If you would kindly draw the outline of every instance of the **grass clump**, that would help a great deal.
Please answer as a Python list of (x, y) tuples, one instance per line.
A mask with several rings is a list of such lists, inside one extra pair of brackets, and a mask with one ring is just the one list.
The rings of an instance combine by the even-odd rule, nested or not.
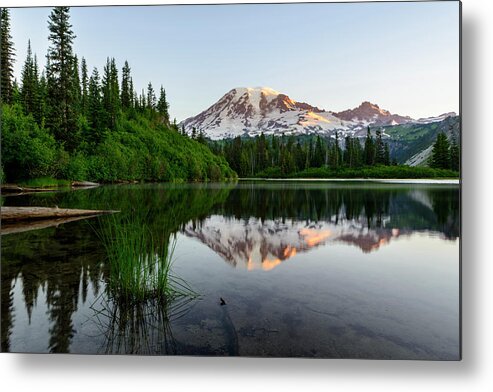
[(186, 282), (171, 273), (172, 259), (176, 243), (174, 240), (170, 245), (170, 233), (155, 233), (147, 226), (145, 216), (140, 218), (138, 214), (131, 214), (122, 218), (113, 215), (107, 218), (98, 232), (106, 252), (107, 262), (109, 266), (109, 278), (107, 286), (111, 298), (117, 301), (129, 304), (136, 303), (141, 303), (151, 300), (170, 302), (182, 297), (196, 295)]
[(318, 178), (322, 179), (339, 178), (345, 178), (349, 179), (354, 178), (387, 179), (421, 179), (430, 178), (434, 179), (439, 178), (459, 178), (459, 172), (446, 169), (438, 169), (426, 167), (414, 167), (402, 165), (394, 166), (387, 166), (380, 165), (376, 166), (365, 166), (357, 168), (342, 167), (336, 168), (325, 167), (315, 168), (309, 168), (302, 171), (288, 174), (283, 174), (280, 168), (269, 168), (258, 174), (256, 177), (261, 178)]
[(50, 188), (69, 187), (71, 184), (71, 182), (67, 180), (63, 180), (57, 179), (50, 177), (41, 177), (37, 178), (29, 179), (20, 181), (18, 185), (31, 188)]

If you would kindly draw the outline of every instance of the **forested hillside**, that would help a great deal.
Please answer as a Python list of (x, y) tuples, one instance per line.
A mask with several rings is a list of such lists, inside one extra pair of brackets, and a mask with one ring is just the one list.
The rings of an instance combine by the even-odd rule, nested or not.
[(1, 42), (2, 168), (1, 173), (2, 181), (15, 181), (38, 177), (50, 177), (74, 180), (87, 180), (109, 182), (123, 180), (168, 181), (220, 180), (236, 176), (223, 158), (213, 154), (208, 147), (180, 134), (175, 122), (170, 122), (169, 109), (165, 88), (161, 86), (157, 95), (151, 82), (138, 95), (134, 88), (129, 62), (125, 61), (120, 73), (114, 58), (108, 57), (101, 73), (95, 66), (91, 71), (84, 57), (79, 58), (73, 51), (73, 43), (76, 37), (71, 25), (69, 7), (55, 7), (49, 16), (47, 33), (49, 45), (45, 66), (41, 66), (29, 43), (20, 81), (14, 79), (13, 65), (16, 58), (10, 27), (9, 9), (3, 8), (1, 12)]

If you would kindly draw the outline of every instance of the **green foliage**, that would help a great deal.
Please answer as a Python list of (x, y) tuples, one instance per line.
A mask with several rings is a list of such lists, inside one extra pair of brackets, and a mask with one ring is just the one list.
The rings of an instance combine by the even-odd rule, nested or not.
[(57, 141), (62, 144), (69, 151), (73, 151), (76, 147), (78, 139), (73, 137), (73, 133), (76, 128), (76, 124), (78, 115), (77, 89), (78, 91), (77, 81), (75, 77), (75, 57), (72, 48), (73, 41), (75, 37), (70, 22), (69, 7), (54, 7), (50, 15), (48, 24), (50, 45), (47, 56), (47, 94), (48, 112), (47, 121), (49, 129), (53, 132)]
[(455, 137), (454, 137), (451, 144), (449, 154), (450, 152), (450, 169), (455, 171), (459, 171), (460, 169), (460, 148)]
[[(341, 167), (359, 168), (363, 166), (367, 159), (371, 162), (370, 166), (375, 164), (375, 157), (376, 151), (375, 144), (369, 130), (364, 149), (359, 139), (348, 136), (344, 141), (344, 148), (341, 148), (338, 132), (334, 138), (324, 138), (320, 135), (314, 136), (273, 136), (268, 139), (262, 134), (254, 138), (245, 138), (237, 137), (231, 140), (219, 141), (209, 141), (209, 146), (211, 150), (225, 158), (233, 170), (237, 172), (240, 177), (255, 177), (261, 173), (278, 172), (287, 177), (308, 168), (328, 168), (335, 169)], [(382, 143), (381, 134), (378, 139), (380, 144), (380, 154), (379, 159), (381, 165), (390, 165), (390, 152), (387, 143)]]
[(48, 24), (50, 43), (47, 56), (46, 75), (39, 76), (36, 58), (32, 53), (30, 43), (22, 74), (22, 84), (20, 88), (9, 77), (9, 63), (12, 52), (8, 11), (2, 9), (2, 55), (7, 56), (2, 68), (2, 83), (10, 83), (11, 91), (8, 105), (3, 105), (2, 124), (2, 178), (11, 181), (41, 177), (64, 178), (70, 180), (88, 180), (104, 182), (131, 181), (218, 181), (237, 177), (223, 158), (214, 155), (206, 145), (203, 135), (198, 142), (180, 134), (175, 123), (170, 125), (165, 89), (161, 87), (159, 101), (156, 101), (153, 87), (149, 81), (147, 94), (136, 97), (130, 73), (130, 67), (127, 61), (122, 70), (121, 92), (115, 59), (108, 56), (101, 81), (96, 67), (88, 79), (87, 62), (82, 57), (80, 73), (77, 56), (72, 49), (75, 36), (70, 23), (69, 7), (55, 7), (50, 14)]
[(10, 28), (10, 10), (2, 7), (0, 11), (0, 53), (1, 65), (0, 69), (1, 99), (1, 103), (13, 103), (13, 82), (14, 84), (13, 66), (15, 54)]
[(51, 177), (39, 177), (39, 178), (23, 180), (19, 182), (19, 185), (22, 186), (34, 188), (53, 188), (68, 187), (71, 185), (71, 181), (65, 180), (56, 179)]
[(46, 176), (52, 176), (56, 175), (56, 166), (59, 149), (53, 136), (44, 129), (39, 127), (32, 116), (25, 115), (21, 106), (16, 104), (11, 106), (7, 105), (3, 105), (2, 110), (2, 153), (1, 158), (7, 181), (15, 181), (21, 179)]
[(119, 302), (130, 303), (140, 303), (155, 299), (165, 301), (172, 301), (179, 297), (194, 294), (184, 281), (173, 276), (171, 272), (172, 258), (174, 246), (169, 246), (168, 236), (156, 236), (147, 225), (146, 215), (140, 211), (122, 218), (116, 214), (106, 219), (97, 232), (104, 246), (109, 267), (109, 279), (107, 287), (112, 298)]
[(441, 132), (438, 135), (435, 143), (433, 147), (431, 160), (430, 167), (444, 169), (450, 169), (450, 146), (449, 142), (445, 133)]
[(366, 166), (358, 168), (349, 168), (347, 167), (335, 169), (331, 168), (309, 168), (299, 172), (289, 174), (288, 176), (283, 175), (278, 168), (270, 168), (258, 174), (257, 177), (262, 178), (345, 178), (371, 178), (394, 179), (409, 179), (432, 178), (458, 178), (458, 172), (446, 169), (436, 169), (425, 167), (414, 167), (401, 165), (399, 166), (386, 166), (380, 165), (378, 166)]

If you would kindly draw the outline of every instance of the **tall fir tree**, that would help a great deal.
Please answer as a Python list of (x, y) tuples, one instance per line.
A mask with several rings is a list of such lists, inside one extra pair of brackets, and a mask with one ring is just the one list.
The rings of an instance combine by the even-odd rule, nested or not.
[(82, 57), (81, 62), (81, 110), (84, 115), (87, 116), (88, 110), (88, 88), (89, 78), (87, 66), (86, 61), (84, 57)]
[(27, 56), (21, 74), (21, 78), (20, 99), (26, 114), (32, 114), (34, 117), (34, 112), (37, 108), (38, 104), (38, 85), (39, 81), (38, 68), (32, 53), (30, 40), (28, 41)]
[(450, 145), (448, 140), (446, 134), (441, 131), (437, 136), (436, 140), (433, 146), (430, 166), (434, 168), (446, 169), (450, 169), (450, 153), (449, 149)]
[(316, 139), (315, 148), (311, 162), (311, 167), (320, 167), (324, 164), (325, 158), (325, 154), (324, 147), (322, 143), (322, 140), (319, 135), (318, 135)]
[(115, 59), (108, 58), (104, 69), (102, 81), (103, 121), (103, 126), (111, 130), (115, 129), (120, 109), (120, 98), (118, 76), (118, 72), (116, 66)]
[(1, 37), (0, 46), (0, 71), (0, 94), (1, 102), (10, 104), (13, 100), (14, 68), (14, 62), (15, 52), (10, 29), (10, 13), (8, 8), (1, 8), (0, 15), (0, 33)]
[(376, 131), (375, 152), (375, 163), (378, 164), (385, 164), (385, 148), (384, 143), (382, 137), (382, 132), (379, 130)]
[(375, 160), (375, 144), (373, 140), (373, 138), (371, 134), (370, 128), (368, 125), (367, 131), (367, 135), (365, 140), (364, 149), (364, 156), (365, 164), (370, 166), (374, 164)]
[(87, 99), (88, 121), (90, 128), (90, 134), (85, 136), (90, 143), (96, 144), (101, 141), (104, 133), (103, 121), (104, 121), (103, 115), (102, 98), (99, 73), (96, 67), (94, 68), (88, 83), (88, 95)]
[(133, 92), (133, 85), (130, 74), (131, 70), (130, 66), (126, 60), (122, 69), (121, 95), (121, 104), (123, 109), (127, 109), (132, 106)]
[(454, 136), (451, 143), (450, 148), (450, 169), (455, 171), (459, 171), (460, 169), (460, 148), (458, 144), (455, 136)]
[(147, 105), (148, 109), (154, 110), (156, 107), (156, 96), (151, 82), (148, 83), (147, 92)]
[(73, 67), (73, 81), (72, 85), (73, 93), (73, 105), (76, 113), (80, 115), (82, 108), (81, 102), (82, 98), (81, 85), (79, 69), (78, 57), (74, 54)]
[(50, 45), (48, 49), (47, 60), (47, 99), (49, 114), (47, 118), (48, 125), (59, 142), (64, 144), (66, 148), (70, 151), (74, 149), (78, 143), (77, 136), (77, 123), (76, 100), (74, 84), (74, 56), (72, 48), (73, 42), (76, 36), (71, 29), (70, 18), (70, 7), (54, 7), (49, 17), (48, 25)]
[[(42, 127), (44, 127), (45, 120), (47, 109), (47, 82), (44, 70), (42, 71), (39, 80), (37, 92), (38, 96), (38, 105), (34, 112), (34, 117), (38, 124)], [(36, 55), (35, 57), (35, 64), (37, 64)]]
[(167, 101), (166, 97), (166, 93), (164, 88), (161, 84), (160, 93), (159, 100), (158, 100), (156, 108), (158, 112), (162, 117), (165, 123), (169, 125), (169, 104)]
[(389, 144), (387, 143), (385, 143), (384, 148), (384, 165), (389, 166), (391, 163), (390, 152), (389, 148)]

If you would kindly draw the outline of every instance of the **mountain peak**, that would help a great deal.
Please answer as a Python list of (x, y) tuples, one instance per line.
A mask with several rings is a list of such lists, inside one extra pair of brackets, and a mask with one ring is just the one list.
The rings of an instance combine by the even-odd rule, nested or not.
[(418, 122), (429, 122), (440, 121), (441, 117), (418, 120), (414, 120), (410, 117), (393, 114), (388, 111), (369, 101), (363, 101), (358, 107), (337, 113), (324, 110), (303, 102), (298, 102), (287, 95), (265, 86), (256, 87), (237, 87), (232, 89), (214, 104), (207, 109), (195, 116), (188, 118), (181, 123), (187, 133), (191, 134), (194, 130), (201, 131), (208, 137), (215, 140), (239, 136), (274, 135), (298, 135), (321, 134), (331, 138), (336, 131), (353, 136), (362, 137), (366, 134), (366, 126), (390, 126)]
[(376, 104), (364, 100), (358, 107), (340, 112), (334, 115), (342, 120), (355, 122), (367, 125), (371, 123), (379, 125), (394, 125), (409, 122), (413, 120), (407, 116), (401, 116), (397, 114), (391, 114), (388, 110), (382, 109)]
[(196, 116), (184, 120), (182, 124), (187, 132), (191, 133), (193, 129), (201, 130), (209, 137), (213, 139), (219, 139), (245, 135), (253, 136), (262, 132), (266, 134), (307, 134), (319, 132), (330, 132), (341, 125), (341, 121), (331, 114), (309, 104), (295, 101), (288, 96), (268, 87), (237, 87), (231, 90), (213, 105)]

